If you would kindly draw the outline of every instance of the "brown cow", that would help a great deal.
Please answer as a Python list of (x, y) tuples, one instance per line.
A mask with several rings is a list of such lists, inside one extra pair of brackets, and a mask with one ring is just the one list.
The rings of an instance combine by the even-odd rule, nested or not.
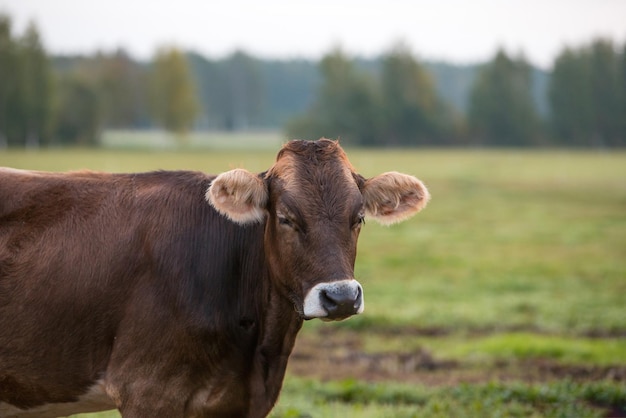
[(339, 145), (335, 141), (289, 141), (279, 152), (276, 163), (265, 173), (253, 174), (240, 168), (213, 177), (197, 172), (154, 172), (138, 174), (111, 174), (84, 172), (57, 174), (0, 168), (0, 417), (52, 417), (118, 408), (123, 417), (266, 417), (277, 399), (295, 337), (305, 319), (340, 320), (363, 311), (363, 290), (353, 275), (358, 235), (366, 215), (385, 224), (401, 221), (423, 208), (430, 196), (417, 178), (393, 172), (366, 179), (356, 173)]

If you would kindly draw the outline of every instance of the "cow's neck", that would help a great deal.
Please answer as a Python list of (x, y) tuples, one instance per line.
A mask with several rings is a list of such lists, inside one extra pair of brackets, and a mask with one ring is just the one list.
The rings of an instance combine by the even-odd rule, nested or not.
[(264, 322), (255, 355), (253, 367), (253, 377), (251, 381), (251, 393), (249, 417), (265, 417), (274, 405), (278, 397), (284, 377), (288, 360), (294, 345), (296, 337), (303, 324), (303, 319), (295, 310), (291, 301), (286, 298), (276, 289), (272, 289), (271, 281), (266, 274), (266, 283), (269, 287), (268, 298), (269, 305), (265, 311)]

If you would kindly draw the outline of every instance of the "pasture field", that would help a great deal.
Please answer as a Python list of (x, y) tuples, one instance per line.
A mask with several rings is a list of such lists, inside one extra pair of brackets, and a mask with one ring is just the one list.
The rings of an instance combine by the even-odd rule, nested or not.
[[(365, 288), (365, 314), (340, 323), (306, 322), (292, 355), (283, 393), (271, 417), (626, 417), (626, 151), (606, 152), (570, 150), (376, 150), (346, 149), (352, 163), (365, 177), (392, 170), (414, 174), (425, 182), (433, 196), (427, 209), (405, 223), (385, 228), (368, 221), (361, 233), (355, 274)], [(157, 169), (192, 169), (215, 173), (239, 166), (260, 172), (272, 165), (279, 141), (267, 139), (266, 145), (249, 150), (244, 147), (184, 147), (156, 150), (133, 149), (0, 151), (0, 166), (57, 171), (83, 169), (130, 172)], [(115, 413), (83, 415), (83, 417), (118, 417)]]

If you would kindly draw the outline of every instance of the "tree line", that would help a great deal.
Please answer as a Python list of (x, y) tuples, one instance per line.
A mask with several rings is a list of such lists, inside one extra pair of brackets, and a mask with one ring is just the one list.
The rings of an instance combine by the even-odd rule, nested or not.
[(38, 144), (41, 138), (47, 138), (52, 128), (52, 111), (54, 94), (50, 63), (41, 44), (36, 27), (32, 24), (28, 26), (23, 36), (15, 39), (11, 36), (10, 19), (0, 15), (0, 146), (5, 146), (9, 144)]
[(338, 49), (324, 56), (320, 64), (322, 82), (308, 111), (289, 123), (287, 129), (290, 136), (315, 138), (323, 134), (342, 138), (347, 142), (362, 145), (404, 145), (541, 146), (592, 146), (613, 147), (626, 145), (626, 44), (621, 50), (610, 40), (598, 39), (580, 48), (565, 48), (556, 59), (551, 73), (545, 81), (544, 100), (537, 96), (537, 84), (542, 75), (522, 56), (511, 56), (501, 48), (489, 62), (475, 68), (463, 111), (442, 98), (437, 82), (425, 64), (419, 62), (407, 46), (399, 44), (381, 58), (377, 70), (368, 72), (360, 68), (357, 61)]
[(32, 22), (21, 36), (12, 33), (11, 18), (0, 14), (0, 147), (11, 146), (37, 147), (43, 145), (66, 144), (97, 145), (103, 129), (118, 128), (140, 129), (158, 126), (175, 132), (184, 133), (192, 127), (199, 110), (195, 88), (185, 54), (174, 48), (160, 48), (151, 63), (144, 64), (134, 60), (122, 50), (109, 54), (100, 53), (87, 57), (51, 57), (46, 53), (36, 26)]
[(351, 56), (339, 48), (330, 51), (318, 62), (307, 60), (261, 60), (239, 50), (222, 59), (209, 59), (199, 54), (170, 47), (159, 48), (149, 62), (137, 61), (122, 50), (85, 56), (51, 56), (47, 54), (35, 25), (31, 23), (22, 35), (13, 34), (9, 16), (0, 15), (0, 146), (35, 146), (61, 144), (97, 145), (103, 129), (166, 129), (183, 135), (190, 130), (243, 130), (259, 128), (284, 129), (288, 137), (315, 139), (322, 136), (341, 139), (344, 143), (368, 146), (526, 146), (549, 145), (582, 146), (626, 146), (626, 44), (620, 47), (603, 38), (576, 48), (563, 48), (549, 73), (533, 67), (522, 55), (512, 56), (502, 48), (486, 64), (462, 66), (420, 61), (405, 43), (396, 44), (380, 57), (369, 60)]

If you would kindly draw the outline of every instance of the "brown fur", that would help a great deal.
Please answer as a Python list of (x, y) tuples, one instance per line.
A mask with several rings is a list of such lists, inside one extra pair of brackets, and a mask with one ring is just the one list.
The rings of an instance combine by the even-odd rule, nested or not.
[(279, 394), (289, 355), (303, 320), (302, 310), (304, 295), (318, 283), (353, 279), (357, 240), (364, 211), (385, 219), (399, 211), (406, 215), (427, 200), (425, 190), (411, 180), (394, 174), (378, 180), (366, 180), (356, 174), (337, 142), (322, 140), (314, 142), (291, 141), (280, 150), (276, 164), (267, 172), (256, 176), (243, 170), (222, 174), (216, 178), (195, 172), (157, 172), (137, 174), (110, 174), (85, 172), (61, 174), (0, 170), (0, 411), (28, 410), (60, 402), (75, 402), (92, 388), (104, 388), (107, 398), (126, 417), (264, 417), (269, 413)]

